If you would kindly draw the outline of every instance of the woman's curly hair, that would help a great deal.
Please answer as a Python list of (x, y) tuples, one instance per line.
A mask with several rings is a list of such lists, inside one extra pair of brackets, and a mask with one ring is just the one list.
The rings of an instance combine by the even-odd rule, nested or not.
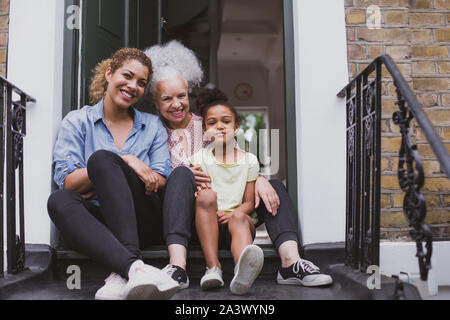
[(198, 114), (204, 119), (203, 123), (205, 123), (205, 118), (209, 109), (214, 106), (221, 105), (228, 107), (234, 115), (236, 124), (240, 124), (240, 119), (236, 110), (233, 106), (229, 103), (227, 95), (218, 89), (216, 88), (211, 89), (205, 88), (200, 91), (196, 99), (196, 103)]
[(163, 45), (155, 45), (145, 50), (145, 53), (152, 61), (154, 69), (154, 75), (148, 88), (147, 95), (153, 95), (155, 92), (157, 83), (166, 80), (178, 77), (182, 78), (185, 82), (189, 92), (194, 88), (200, 85), (203, 79), (204, 73), (200, 62), (193, 51), (184, 46), (182, 43), (176, 40), (173, 40)]
[(90, 104), (94, 105), (101, 101), (104, 97), (107, 89), (108, 83), (105, 76), (107, 69), (111, 67), (111, 72), (113, 73), (123, 66), (126, 61), (133, 60), (137, 60), (149, 69), (149, 76), (148, 81), (150, 82), (153, 72), (152, 61), (144, 52), (136, 48), (124, 48), (115, 52), (111, 58), (104, 60), (97, 64), (93, 71), (93, 75), (89, 89)]

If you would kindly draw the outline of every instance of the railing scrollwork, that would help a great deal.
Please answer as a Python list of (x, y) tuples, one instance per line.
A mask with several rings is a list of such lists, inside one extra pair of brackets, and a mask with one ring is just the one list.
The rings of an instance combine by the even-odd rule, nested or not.
[[(402, 141), (399, 153), (398, 180), (401, 189), (405, 194), (403, 206), (404, 215), (412, 229), (410, 233), (411, 237), (416, 243), (421, 280), (427, 280), (428, 272), (431, 267), (432, 243), (432, 233), (430, 227), (424, 222), (426, 217), (426, 203), (421, 190), (424, 185), (425, 177), (422, 162), (410, 132), (411, 121), (415, 119), (421, 128), (447, 176), (450, 177), (450, 156), (416, 98), (390, 56), (382, 54), (356, 76), (337, 96), (347, 98), (347, 185), (346, 264), (364, 272), (368, 264), (379, 264), (380, 218), (380, 203), (381, 111), (382, 96), (381, 91), (382, 76), (381, 69), (383, 64), (392, 77), (397, 93), (397, 105), (400, 109), (393, 114), (393, 121), (400, 129)], [(369, 83), (369, 78), (374, 78)], [(425, 251), (423, 246), (425, 241)]]
[[(414, 117), (405, 100), (402, 96), (399, 90), (397, 90), (398, 100), (397, 104), (400, 109), (393, 114), (393, 122), (400, 127), (402, 138), (402, 142), (399, 155), (398, 178), (400, 187), (405, 194), (403, 206), (403, 212), (410, 226), (414, 228), (410, 233), (413, 240), (417, 241), (417, 256), (419, 260), (419, 267), (422, 280), (427, 280), (428, 269), (431, 269), (432, 241), (432, 233), (430, 227), (424, 223), (426, 215), (426, 203), (421, 190), (425, 182), (424, 171), (421, 158), (417, 150), (417, 146), (413, 143), (410, 132), (410, 124)], [(423, 242), (426, 242), (426, 253), (423, 252)]]
[[(23, 140), (26, 134), (26, 108), (28, 102), (35, 102), (35, 100), (7, 80), (0, 76), (0, 103), (2, 111), (1, 128), (1, 142), (0, 161), (1, 171), (0, 238), (0, 247), (2, 251), (0, 255), (0, 277), (4, 277), (4, 266), (5, 262), (4, 251), (5, 246), (3, 233), (5, 218), (6, 217), (6, 243), (7, 273), (14, 274), (25, 270), (25, 224), (24, 201), (24, 173)], [(6, 216), (4, 211), (4, 204), (6, 201)], [(17, 235), (17, 224), (19, 231)]]

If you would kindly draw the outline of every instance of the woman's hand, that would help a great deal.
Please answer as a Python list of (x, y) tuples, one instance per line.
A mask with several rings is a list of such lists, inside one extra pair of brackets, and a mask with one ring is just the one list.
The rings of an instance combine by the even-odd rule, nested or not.
[(197, 192), (195, 192), (195, 198), (197, 198), (200, 191), (208, 189), (212, 189), (210, 185), (211, 184), (202, 183), (201, 185), (197, 185)]
[(196, 166), (198, 167), (190, 167), (189, 169), (193, 172), (197, 186), (199, 186), (203, 188), (203, 186), (209, 186), (210, 189), (210, 186), (211, 180), (209, 176), (209, 175), (202, 171), (200, 166)]
[(274, 216), (275, 216), (280, 205), (280, 201), (278, 196), (276, 192), (272, 186), (269, 182), (265, 177), (261, 176), (257, 178), (255, 185), (255, 209), (259, 207), (261, 198), (264, 204), (269, 212)]
[(159, 175), (150, 168), (142, 161), (138, 158), (132, 155), (126, 155), (121, 157), (134, 171), (143, 182), (144, 182), (146, 191), (144, 194), (149, 195), (153, 192), (157, 192), (159, 185)]

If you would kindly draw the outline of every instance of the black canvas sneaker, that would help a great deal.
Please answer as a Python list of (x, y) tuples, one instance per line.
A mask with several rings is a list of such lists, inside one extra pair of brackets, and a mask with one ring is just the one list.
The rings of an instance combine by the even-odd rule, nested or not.
[(294, 264), (287, 268), (280, 268), (278, 273), (277, 280), (278, 284), (293, 285), (300, 285), (309, 287), (318, 286), (322, 286), (332, 284), (333, 280), (329, 275), (322, 274), (319, 268), (309, 261), (308, 260), (300, 259)]
[(179, 283), (179, 289), (185, 289), (189, 287), (189, 279), (185, 270), (181, 267), (169, 264), (161, 270), (166, 273), (170, 276), (172, 277), (172, 279)]

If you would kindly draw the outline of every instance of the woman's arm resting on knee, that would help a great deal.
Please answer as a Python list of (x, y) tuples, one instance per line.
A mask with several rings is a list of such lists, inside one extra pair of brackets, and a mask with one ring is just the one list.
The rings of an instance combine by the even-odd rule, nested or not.
[(94, 193), (94, 189), (92, 184), (88, 176), (87, 169), (83, 168), (74, 171), (67, 176), (64, 182), (64, 188), (73, 190), (79, 193), (82, 197), (86, 198), (90, 198)]
[(275, 216), (280, 205), (280, 201), (278, 196), (276, 192), (268, 180), (264, 176), (259, 176), (256, 181), (255, 186), (255, 208), (258, 208), (260, 204), (260, 200), (262, 199), (264, 204), (269, 212), (274, 216)]

